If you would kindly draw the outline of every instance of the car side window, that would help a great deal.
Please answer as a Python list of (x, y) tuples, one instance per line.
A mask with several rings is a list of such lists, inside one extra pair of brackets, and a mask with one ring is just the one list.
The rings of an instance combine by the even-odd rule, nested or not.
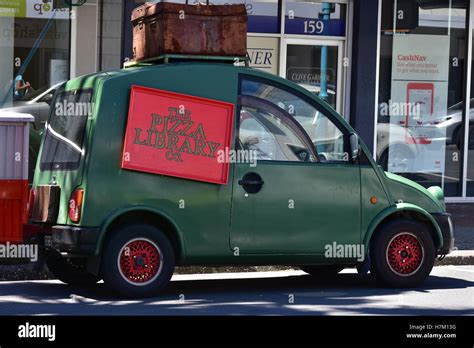
[(241, 79), (241, 95), (260, 98), (274, 105), (292, 117), (301, 127), (309, 137), (320, 162), (350, 162), (349, 154), (345, 150), (345, 139), (344, 134), (330, 118), (305, 100), (294, 94), (270, 84), (263, 83), (259, 80), (245, 79)]
[(248, 151), (253, 151), (257, 160), (287, 161), (300, 162), (306, 162), (310, 161), (310, 153), (305, 144), (297, 133), (283, 120), (278, 116), (264, 109), (253, 106), (242, 105), (240, 115), (239, 141), (242, 149)]

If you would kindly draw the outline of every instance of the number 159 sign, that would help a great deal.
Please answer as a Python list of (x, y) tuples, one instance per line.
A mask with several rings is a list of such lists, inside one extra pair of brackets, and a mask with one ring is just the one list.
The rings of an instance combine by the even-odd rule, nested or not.
[(307, 35), (326, 36), (345, 36), (346, 25), (345, 20), (337, 19), (328, 19), (310, 18), (296, 17), (292, 18), (286, 15), (285, 20), (285, 33), (288, 34)]

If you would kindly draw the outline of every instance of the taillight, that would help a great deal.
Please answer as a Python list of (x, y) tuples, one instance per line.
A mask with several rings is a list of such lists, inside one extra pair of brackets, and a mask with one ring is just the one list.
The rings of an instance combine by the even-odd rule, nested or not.
[(28, 218), (31, 219), (33, 215), (33, 213), (35, 202), (36, 194), (36, 190), (35, 188), (31, 188), (29, 193), (28, 208), (27, 206), (28, 214)]
[(68, 214), (71, 221), (75, 223), (78, 223), (81, 217), (81, 212), (83, 200), (84, 190), (81, 188), (77, 188), (71, 195), (69, 202), (69, 214)]

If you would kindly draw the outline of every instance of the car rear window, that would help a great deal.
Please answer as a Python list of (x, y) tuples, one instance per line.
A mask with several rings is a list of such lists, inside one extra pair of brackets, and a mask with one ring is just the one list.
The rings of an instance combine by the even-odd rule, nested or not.
[(40, 170), (74, 170), (79, 167), (81, 159), (84, 154), (83, 143), (85, 130), (88, 118), (91, 114), (93, 109), (92, 100), (92, 90), (88, 89), (63, 92), (58, 94), (53, 105), (53, 110), (49, 121), (46, 128), (46, 134), (41, 157)]

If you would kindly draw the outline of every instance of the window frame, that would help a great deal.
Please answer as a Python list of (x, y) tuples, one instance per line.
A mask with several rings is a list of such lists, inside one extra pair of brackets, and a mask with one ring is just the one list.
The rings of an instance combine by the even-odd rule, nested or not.
[(40, 151), (41, 154), (38, 158), (40, 170), (45, 171), (71, 171), (78, 170), (83, 160), (87, 137), (89, 120), (90, 115), (85, 115), (84, 128), (81, 134), (81, 146), (82, 152), (79, 160), (72, 162), (62, 162), (56, 161), (48, 162), (44, 161), (45, 154), (44, 149), (48, 135), (54, 138), (57, 138), (53, 135), (49, 135), (48, 127), (45, 126), (51, 123), (53, 117), (57, 117), (55, 114), (56, 111), (54, 106), (59, 101), (62, 96), (76, 95), (81, 94), (91, 94), (88, 103), (94, 103), (94, 99), (95, 97), (93, 88), (80, 89), (82, 88), (68, 91), (57, 89), (54, 95), (49, 117), (45, 125), (42, 144)]
[[(240, 150), (239, 138), (240, 140), (240, 127), (241, 97), (248, 96), (242, 94), (242, 84), (244, 80), (252, 81), (274, 87), (284, 91), (304, 101), (313, 107), (330, 121), (342, 134), (344, 141), (344, 152), (350, 154), (349, 145), (349, 137), (351, 133), (338, 119), (333, 116), (331, 111), (326, 109), (321, 103), (299, 91), (274, 80), (247, 73), (238, 73), (238, 101), (236, 110), (237, 114), (236, 121), (236, 130), (235, 147)], [(351, 165), (358, 164), (358, 161), (352, 161), (350, 157), (347, 161), (339, 160), (320, 161), (317, 150), (309, 135), (299, 122), (295, 118), (291, 116), (290, 120), (291, 124), (301, 129), (304, 135), (311, 142), (313, 151), (316, 156), (316, 160), (312, 162), (281, 161), (269, 160), (262, 160), (262, 162), (279, 162), (297, 164), (307, 163), (318, 164), (347, 164)], [(279, 107), (271, 102), (277, 109)], [(287, 111), (280, 109), (285, 113)], [(262, 99), (257, 97), (253, 98)]]

